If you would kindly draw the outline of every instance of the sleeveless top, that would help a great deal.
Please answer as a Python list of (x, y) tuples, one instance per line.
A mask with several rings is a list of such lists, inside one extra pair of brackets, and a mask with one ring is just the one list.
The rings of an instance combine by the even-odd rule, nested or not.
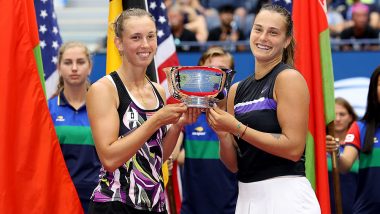
[[(235, 117), (242, 123), (253, 129), (263, 132), (281, 134), (282, 131), (277, 118), (277, 104), (273, 97), (274, 84), (278, 74), (282, 71), (292, 67), (281, 62), (277, 65), (266, 76), (256, 81), (253, 75), (238, 84), (234, 104), (234, 109)], [(252, 182), (259, 181), (279, 176), (294, 175), (298, 175), (305, 176), (305, 160), (304, 155), (296, 162), (277, 156), (268, 153), (250, 144), (242, 139), (235, 138), (238, 145), (237, 155), (238, 167), (238, 180), (242, 182)]]
[[(95, 202), (108, 202), (117, 201), (125, 203), (129, 206), (139, 210), (145, 210), (157, 212), (162, 212), (166, 210), (165, 204), (164, 187), (162, 172), (163, 155), (162, 140), (167, 131), (167, 127), (162, 125), (136, 153), (132, 158), (113, 172), (106, 171), (102, 166), (99, 177), (100, 180), (98, 185), (95, 189), (91, 198)], [(158, 100), (158, 108), (151, 110), (147, 110), (140, 108), (136, 102), (132, 98), (116, 72), (112, 72), (110, 75), (117, 89), (120, 103), (118, 109), (120, 125), (119, 132), (119, 139), (127, 135), (132, 132), (144, 123), (147, 119), (164, 106), (163, 100), (154, 85), (149, 81)]]

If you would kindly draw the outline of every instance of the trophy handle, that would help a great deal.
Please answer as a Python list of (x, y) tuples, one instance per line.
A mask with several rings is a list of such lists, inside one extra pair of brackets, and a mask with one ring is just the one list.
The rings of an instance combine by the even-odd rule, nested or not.
[(179, 66), (172, 66), (174, 67), (169, 67), (163, 68), (163, 70), (167, 76), (168, 86), (169, 91), (173, 98), (180, 100), (181, 100), (181, 95), (180, 97), (179, 92), (177, 89), (175, 79), (176, 81), (178, 77), (179, 79), (178, 70), (181, 67)]
[(232, 81), (236, 73), (236, 71), (235, 70), (227, 69), (222, 69), (226, 74), (226, 81), (225, 85), (224, 85), (227, 91), (228, 92), (231, 86)]

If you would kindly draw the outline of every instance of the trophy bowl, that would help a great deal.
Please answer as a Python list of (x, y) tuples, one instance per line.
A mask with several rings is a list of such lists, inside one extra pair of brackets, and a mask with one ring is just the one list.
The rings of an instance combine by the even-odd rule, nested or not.
[(175, 98), (183, 102), (189, 107), (206, 108), (212, 107), (214, 103), (218, 102), (226, 97), (235, 73), (235, 71), (228, 69), (203, 66), (176, 66), (174, 67), (168, 67), (163, 69), (166, 75), (168, 83), (168, 88), (171, 95)]

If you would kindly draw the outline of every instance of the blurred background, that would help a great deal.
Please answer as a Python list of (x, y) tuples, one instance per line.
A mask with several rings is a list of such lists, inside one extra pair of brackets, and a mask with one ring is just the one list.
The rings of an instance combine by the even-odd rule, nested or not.
[[(237, 74), (233, 82), (242, 80), (253, 73), (254, 61), (249, 50), (249, 35), (255, 15), (262, 4), (270, 2), (269, 0), (165, 0), (165, 4), (168, 12), (168, 21), (170, 25), (176, 46), (177, 52), (181, 65), (196, 65), (202, 51), (213, 45), (219, 45), (232, 52), (235, 58)], [(327, 13), (330, 32), (335, 84), (335, 96), (345, 97), (354, 107), (360, 117), (364, 112), (370, 73), (380, 64), (379, 38), (380, 20), (380, 0), (327, 0)], [(105, 75), (106, 51), (106, 42), (109, 1), (103, 0), (54, 0), (54, 6), (60, 31), (63, 42), (75, 40), (83, 42), (88, 45), (93, 54), (94, 64), (91, 80), (93, 82)], [(286, 0), (284, 4), (291, 4), (291, 0)]]

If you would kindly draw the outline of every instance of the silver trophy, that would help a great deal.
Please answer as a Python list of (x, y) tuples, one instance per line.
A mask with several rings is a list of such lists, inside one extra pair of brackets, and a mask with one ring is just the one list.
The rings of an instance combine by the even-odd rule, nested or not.
[(220, 68), (203, 66), (179, 66), (175, 67), (168, 67), (163, 69), (166, 74), (169, 91), (174, 98), (183, 102), (190, 107), (207, 108), (212, 107), (214, 103), (218, 102), (226, 97), (233, 78), (236, 72), (232, 70)]

